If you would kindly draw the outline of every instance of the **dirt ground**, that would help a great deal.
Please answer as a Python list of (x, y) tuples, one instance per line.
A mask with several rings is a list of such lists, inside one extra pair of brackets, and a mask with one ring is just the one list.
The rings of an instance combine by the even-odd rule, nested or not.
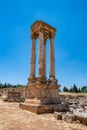
[(87, 130), (87, 126), (81, 124), (77, 124), (73, 123), (74, 124), (67, 123), (63, 121), (56, 120), (53, 116), (53, 114), (44, 114), (38, 115), (25, 110), (21, 110), (19, 107), (19, 103), (13, 103), (3, 102), (0, 98), (0, 130)]

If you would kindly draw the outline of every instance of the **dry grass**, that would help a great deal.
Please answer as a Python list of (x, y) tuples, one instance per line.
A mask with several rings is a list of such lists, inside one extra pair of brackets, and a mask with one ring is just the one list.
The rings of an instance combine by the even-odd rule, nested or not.
[(86, 126), (81, 124), (77, 124), (73, 123), (74, 124), (67, 123), (63, 121), (59, 121), (54, 118), (53, 115), (54, 114), (43, 114), (39, 115), (32, 113), (28, 111), (22, 110), (19, 108), (19, 104), (17, 103), (11, 103), (3, 102), (0, 98), (0, 130), (87, 130), (87, 127)]

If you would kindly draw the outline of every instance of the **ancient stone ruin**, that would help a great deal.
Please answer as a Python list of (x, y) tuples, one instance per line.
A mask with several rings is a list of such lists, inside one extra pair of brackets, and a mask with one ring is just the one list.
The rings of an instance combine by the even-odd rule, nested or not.
[(26, 87), (24, 86), (25, 87), (20, 87), (14, 88), (10, 87), (12, 88), (4, 88), (0, 89), (0, 95), (3, 101), (16, 102), (21, 102), (22, 101), (23, 102), (26, 96)]
[[(31, 31), (32, 45), (31, 62), (31, 65), (30, 76), (28, 80), (27, 89), (27, 98), (24, 103), (20, 103), (20, 108), (34, 112), (39, 114), (40, 113), (52, 112), (57, 111), (63, 111), (65, 109), (63, 105), (61, 103), (59, 97), (58, 90), (60, 86), (57, 82), (57, 79), (55, 77), (55, 65), (54, 48), (54, 39), (56, 31), (57, 30), (53, 27), (44, 22), (40, 21), (36, 21), (31, 27)], [(49, 79), (46, 78), (46, 41), (49, 37), (50, 43), (50, 72)], [(38, 73), (38, 77), (35, 76), (36, 64), (36, 38), (40, 39), (39, 40), (39, 57), (38, 64), (39, 62)]]
[(60, 98), (62, 103), (67, 105), (69, 109), (67, 112), (54, 112), (54, 117), (58, 120), (63, 120), (69, 123), (81, 123), (87, 125), (87, 95), (83, 94), (72, 94), (74, 95), (70, 94), (62, 95), (60, 93)]

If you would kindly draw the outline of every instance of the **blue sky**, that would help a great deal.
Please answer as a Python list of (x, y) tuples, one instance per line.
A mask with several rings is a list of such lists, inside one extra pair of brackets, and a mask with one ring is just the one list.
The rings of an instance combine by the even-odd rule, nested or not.
[[(82, 85), (87, 85), (87, 1), (85, 0), (12, 0), (3, 0), (1, 1), (0, 2), (0, 80), (2, 83), (7, 82), (14, 84), (27, 84), (27, 78), (29, 77), (30, 67), (31, 42), (30, 33), (30, 27), (35, 20), (42, 20), (46, 22), (56, 28), (57, 30), (55, 38), (55, 57), (56, 65), (55, 63), (56, 69), (56, 79), (57, 77), (59, 83), (62, 87), (64, 86), (71, 87), (74, 83), (79, 87), (84, 86)], [(49, 48), (49, 39), (47, 42), (47, 78), (49, 75), (49, 64), (48, 60), (49, 58), (48, 54)], [(37, 42), (37, 47), (38, 45), (38, 40)]]

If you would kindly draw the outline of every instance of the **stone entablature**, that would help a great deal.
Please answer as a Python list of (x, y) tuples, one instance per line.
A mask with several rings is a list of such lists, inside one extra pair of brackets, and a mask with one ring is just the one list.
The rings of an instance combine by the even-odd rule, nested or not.
[(40, 21), (36, 21), (36, 23), (35, 21), (31, 27), (31, 36), (32, 40), (34, 38), (39, 38), (40, 31), (41, 32), (42, 32), (44, 36), (44, 40), (45, 39), (49, 38), (54, 37), (55, 33), (56, 33), (56, 29), (53, 27), (44, 22)]

